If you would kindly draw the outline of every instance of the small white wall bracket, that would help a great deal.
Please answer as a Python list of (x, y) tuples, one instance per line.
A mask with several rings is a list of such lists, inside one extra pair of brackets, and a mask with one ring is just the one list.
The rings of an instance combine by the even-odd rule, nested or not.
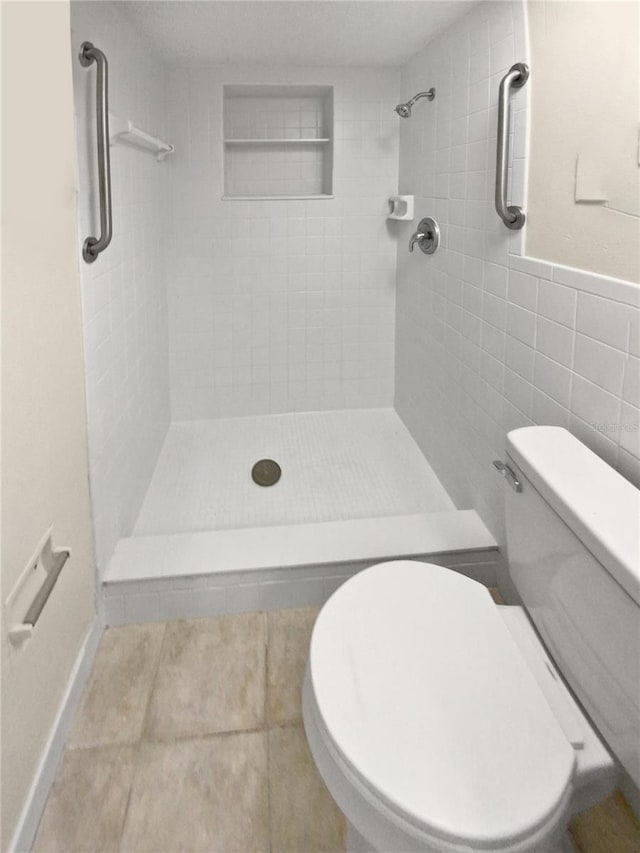
[(55, 549), (52, 542), (53, 524), (45, 533), (36, 549), (24, 568), (5, 602), (6, 617), (9, 628), (9, 640), (14, 647), (19, 647), (32, 637), (36, 623), (70, 554), (68, 549)]
[(174, 145), (151, 135), (137, 127), (129, 120), (123, 119), (109, 112), (110, 138), (110, 145), (123, 144), (155, 155), (159, 163), (176, 150)]

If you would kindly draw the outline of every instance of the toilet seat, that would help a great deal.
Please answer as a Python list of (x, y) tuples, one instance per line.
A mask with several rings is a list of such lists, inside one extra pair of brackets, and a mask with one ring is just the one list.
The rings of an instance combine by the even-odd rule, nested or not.
[(357, 796), (385, 814), (416, 843), (404, 849), (465, 850), (533, 850), (531, 843), (558, 832), (569, 807), (576, 756), (483, 585), (434, 564), (398, 560), (372, 567), (350, 579), (329, 600), (318, 617), (312, 637), (305, 689), (305, 723), (316, 762), (319, 740)]

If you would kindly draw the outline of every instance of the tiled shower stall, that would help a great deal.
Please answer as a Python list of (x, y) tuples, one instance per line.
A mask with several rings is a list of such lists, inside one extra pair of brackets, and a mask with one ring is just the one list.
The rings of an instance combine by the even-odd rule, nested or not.
[[(180, 153), (170, 164), (169, 232), (166, 247), (172, 417), (183, 420), (289, 412), (392, 406), (393, 387), (396, 241), (386, 222), (387, 198), (398, 190), (398, 121), (392, 110), (400, 91), (398, 69), (267, 68), (187, 66), (169, 70), (166, 91), (167, 131)], [(301, 123), (306, 111), (290, 109), (282, 121), (297, 122), (296, 133), (329, 133), (334, 153), (332, 192), (321, 198), (295, 199), (285, 183), (284, 198), (264, 199), (264, 180), (273, 180), (278, 164), (273, 155), (290, 153), (286, 147), (231, 147), (222, 140), (248, 134), (249, 129), (223, 127), (223, 92), (232, 84), (251, 84), (260, 81), (262, 85), (325, 86), (333, 91), (334, 122), (330, 132), (316, 127), (315, 113), (309, 130)], [(246, 192), (259, 198), (225, 197), (224, 162), (241, 154)], [(294, 130), (293, 125), (276, 131), (266, 124), (263, 132), (276, 138)], [(260, 99), (236, 98), (249, 103), (248, 113), (258, 111)], [(294, 154), (314, 156), (301, 146), (293, 146)], [(304, 195), (315, 196), (319, 188), (309, 184)]]
[[(129, 16), (126, 3), (73, 2), (73, 52), (88, 38), (107, 52), (111, 66), (111, 111), (175, 145), (175, 154), (161, 162), (124, 146), (113, 146), (114, 243), (94, 265), (82, 265), (92, 495), (98, 569), (106, 584), (108, 622), (193, 615), (207, 592), (209, 612), (230, 609), (230, 565), (243, 553), (245, 597), (231, 609), (271, 606), (318, 603), (350, 573), (374, 556), (429, 555), (491, 583), (500, 569), (495, 547), (504, 545), (501, 481), (490, 464), (503, 453), (505, 431), (531, 422), (565, 425), (636, 484), (640, 479), (637, 432), (608, 433), (597, 425), (638, 418), (638, 313), (631, 285), (526, 257), (526, 233), (506, 230), (493, 209), (498, 84), (512, 63), (529, 59), (525, 11), (522, 2), (465, 4), (465, 14), (398, 67), (262, 67), (165, 62)], [(86, 71), (73, 62), (80, 176), (80, 241), (96, 224), (92, 90)], [(510, 166), (511, 203), (526, 204), (529, 94), (526, 87), (514, 98)], [(432, 258), (407, 249), (418, 220), (429, 214), (441, 224), (442, 246)], [(272, 490), (253, 487), (248, 474), (257, 457), (279, 454), (283, 462), (283, 482)], [(415, 222), (388, 220), (390, 195), (415, 195)], [(430, 86), (437, 88), (434, 103), (419, 102), (409, 120), (396, 117), (393, 105)], [(367, 548), (382, 528), (386, 540)]]

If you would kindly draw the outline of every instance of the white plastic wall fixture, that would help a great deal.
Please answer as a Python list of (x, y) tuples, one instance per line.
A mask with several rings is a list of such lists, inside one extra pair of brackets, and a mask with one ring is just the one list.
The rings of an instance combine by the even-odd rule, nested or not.
[(109, 113), (110, 146), (122, 143), (156, 155), (156, 160), (161, 161), (176, 149), (173, 145), (149, 134), (135, 126), (132, 121), (122, 119), (112, 113)]
[(414, 219), (414, 195), (397, 195), (389, 198), (390, 212), (387, 218), (392, 220), (411, 221)]
[(14, 647), (20, 647), (33, 636), (35, 624), (61, 571), (70, 554), (69, 549), (58, 549), (53, 547), (53, 524), (46, 531), (8, 596), (5, 603), (5, 614), (9, 627), (9, 640)]

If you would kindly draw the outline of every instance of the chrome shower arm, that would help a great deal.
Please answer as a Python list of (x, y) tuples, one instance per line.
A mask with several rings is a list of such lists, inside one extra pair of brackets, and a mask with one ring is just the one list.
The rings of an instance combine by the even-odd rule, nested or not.
[(411, 111), (414, 104), (420, 99), (425, 98), (430, 101), (434, 100), (436, 92), (435, 88), (433, 87), (426, 91), (420, 92), (404, 103), (400, 103), (394, 108), (396, 113), (403, 118), (409, 118), (411, 115)]
[(413, 97), (409, 100), (408, 104), (412, 106), (414, 104), (420, 99), (425, 98), (430, 101), (434, 100), (435, 96), (435, 88), (431, 87), (430, 89), (426, 91), (420, 92)]

